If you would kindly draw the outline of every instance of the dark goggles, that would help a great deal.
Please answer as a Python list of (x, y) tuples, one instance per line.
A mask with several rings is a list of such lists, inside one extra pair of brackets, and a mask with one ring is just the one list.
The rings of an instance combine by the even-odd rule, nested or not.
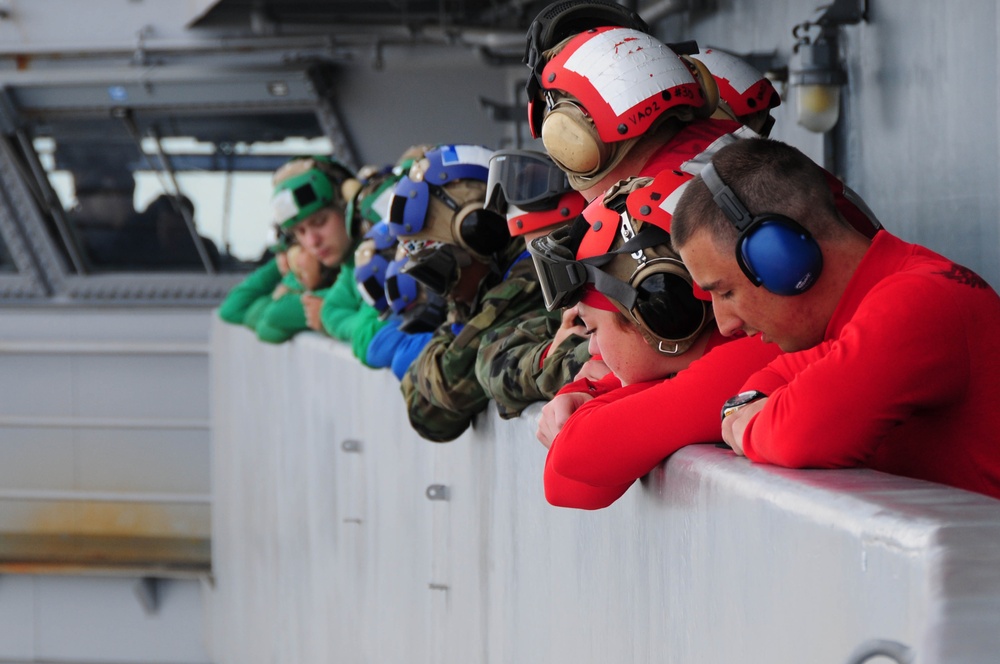
[(431, 291), (445, 297), (457, 282), (460, 276), (460, 268), (452, 246), (444, 245), (438, 247), (421, 251), (411, 255), (401, 269), (401, 273), (409, 276), (418, 281)]
[(401, 331), (411, 334), (433, 331), (445, 321), (447, 314), (447, 301), (439, 295), (426, 290), (421, 293), (421, 298), (416, 305), (411, 307), (402, 314), (403, 319), (399, 327)]
[(524, 150), (503, 150), (492, 153), (487, 181), (485, 208), (501, 214), (506, 213), (507, 207), (512, 206), (531, 212), (548, 210), (557, 205), (561, 195), (572, 190), (566, 174), (544, 153)]
[(636, 299), (630, 310), (631, 316), (659, 342), (659, 349), (663, 352), (676, 352), (677, 346), (699, 332), (708, 321), (709, 304), (695, 298), (690, 281), (681, 276), (685, 270), (682, 263), (674, 259), (664, 258), (650, 261), (639, 268), (630, 283), (636, 292)]

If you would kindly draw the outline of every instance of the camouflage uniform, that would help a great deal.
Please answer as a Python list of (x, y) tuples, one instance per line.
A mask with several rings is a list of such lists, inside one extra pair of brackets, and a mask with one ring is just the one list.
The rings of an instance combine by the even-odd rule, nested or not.
[(486, 393), (497, 402), (499, 414), (505, 419), (516, 417), (532, 402), (550, 400), (565, 384), (570, 383), (586, 361), (590, 359), (587, 340), (577, 335), (570, 335), (556, 348), (551, 349), (545, 354), (561, 324), (561, 311), (548, 312), (544, 308), (527, 314), (504, 326), (494, 328), (485, 336), (476, 361), (476, 374)]
[(470, 308), (451, 305), (450, 320), (439, 327), (404, 376), (401, 385), (411, 424), (422, 437), (439, 443), (455, 439), (467, 429), (476, 415), (487, 407), (489, 397), (476, 378), (475, 362), (483, 335), (499, 325), (504, 325), (529, 312), (537, 310), (542, 304), (542, 295), (531, 259), (523, 256), (523, 243), (512, 243), (504, 262), (512, 265), (506, 275), (492, 274), (484, 280), (474, 305)]

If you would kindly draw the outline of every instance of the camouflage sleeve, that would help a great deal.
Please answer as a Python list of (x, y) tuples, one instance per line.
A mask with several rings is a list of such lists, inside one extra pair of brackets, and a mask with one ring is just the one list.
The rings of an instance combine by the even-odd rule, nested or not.
[(522, 279), (508, 279), (486, 292), (482, 297), (478, 312), (465, 324), (445, 324), (438, 329), (407, 371), (400, 384), (412, 427), (424, 438), (438, 442), (454, 440), (466, 430), (476, 415), (487, 407), (489, 397), (477, 379), (475, 371), (476, 358), (484, 334), (495, 327), (539, 307), (541, 300), (540, 290), (536, 281)]
[(476, 361), (476, 376), (487, 394), (497, 402), (499, 415), (507, 420), (517, 416), (532, 402), (550, 400), (563, 385), (571, 382), (584, 363), (590, 358), (586, 340), (573, 334), (563, 341), (558, 348), (548, 348), (560, 324), (561, 312), (548, 312), (543, 308), (529, 313), (506, 325), (496, 327), (484, 336)]

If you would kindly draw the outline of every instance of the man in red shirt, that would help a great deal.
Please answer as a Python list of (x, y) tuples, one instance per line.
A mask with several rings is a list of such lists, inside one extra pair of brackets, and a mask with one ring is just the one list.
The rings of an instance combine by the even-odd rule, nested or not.
[(861, 467), (942, 483), (1000, 498), (1000, 436), (992, 418), (1000, 391), (995, 373), (1000, 364), (1000, 297), (978, 274), (922, 247), (904, 242), (883, 230), (870, 239), (853, 230), (837, 211), (821, 169), (797, 149), (776, 141), (748, 138), (720, 149), (680, 198), (673, 217), (672, 240), (698, 286), (710, 293), (721, 333), (757, 335), (787, 351), (747, 380), (741, 393), (727, 403), (721, 432), (725, 441), (752, 460), (785, 466), (822, 468)]

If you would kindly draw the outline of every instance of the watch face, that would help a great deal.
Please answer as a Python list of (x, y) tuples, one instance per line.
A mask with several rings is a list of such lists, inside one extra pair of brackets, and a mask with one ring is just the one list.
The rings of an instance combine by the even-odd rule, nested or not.
[(766, 395), (756, 390), (752, 390), (743, 392), (729, 399), (723, 404), (721, 415), (723, 420), (741, 407), (762, 398), (766, 398)]
[(745, 405), (755, 400), (764, 396), (763, 394), (755, 390), (751, 390), (739, 394), (727, 401), (727, 405), (734, 406), (740, 406)]

